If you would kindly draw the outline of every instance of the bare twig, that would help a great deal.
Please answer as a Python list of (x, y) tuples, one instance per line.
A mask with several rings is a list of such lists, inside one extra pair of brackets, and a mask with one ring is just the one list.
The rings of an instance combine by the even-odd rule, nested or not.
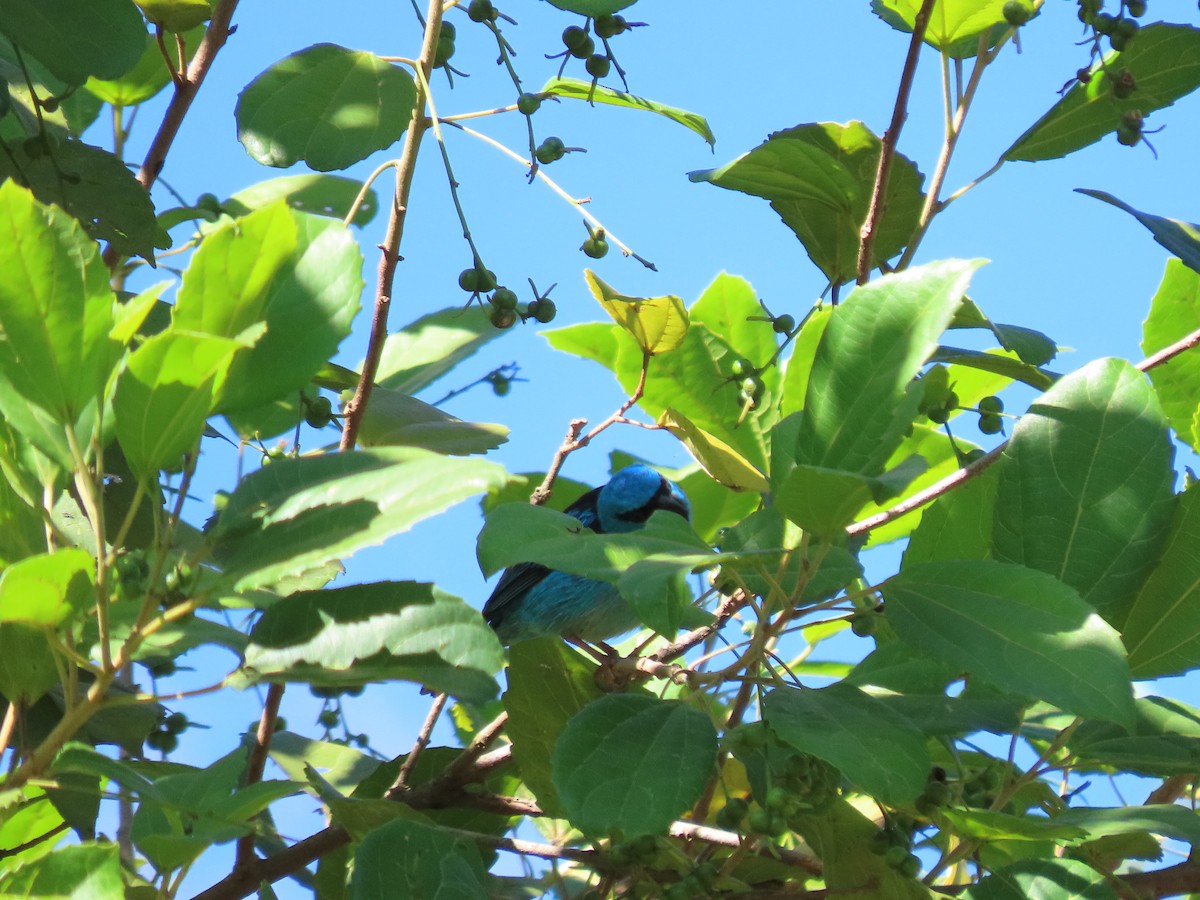
[(886, 192), (891, 168), (899, 136), (907, 116), (907, 105), (919, 58), (921, 46), (935, 0), (924, 0), (916, 15), (909, 48), (902, 72), (897, 96), (890, 125), (883, 135), (879, 162), (867, 218), (861, 227), (857, 272), (857, 283), (864, 284), (868, 279), (871, 268), (871, 252), (875, 236), (886, 207)]
[[(249, 750), (246, 769), (245, 783), (250, 786), (262, 780), (271, 741), (284, 691), (284, 684), (274, 683), (269, 686), (254, 741)], [(248, 864), (254, 857), (255, 833), (251, 832), (238, 839), (235, 867)]]
[(422, 726), (412, 749), (405, 759), (396, 778), (387, 793), (390, 795), (405, 789), (418, 760), (429, 742), (433, 729), (445, 706), (448, 698), (447, 694), (441, 693), (435, 697), (425, 721)]
[(587, 422), (586, 418), (571, 421), (565, 440), (556, 452), (545, 478), (531, 496), (530, 502), (534, 505), (542, 505), (550, 498), (553, 488), (553, 484), (567, 456), (571, 453), (586, 446), (597, 436), (608, 428), (624, 419), (625, 415), (643, 396), (651, 357), (650, 351), (644, 351), (641, 370), (637, 384), (631, 394), (614, 413), (586, 434), (580, 437), (580, 433)]
[(1185, 351), (1200, 345), (1200, 328), (1172, 344), (1158, 351), (1136, 364), (1136, 368), (1144, 373), (1156, 367), (1164, 364)]

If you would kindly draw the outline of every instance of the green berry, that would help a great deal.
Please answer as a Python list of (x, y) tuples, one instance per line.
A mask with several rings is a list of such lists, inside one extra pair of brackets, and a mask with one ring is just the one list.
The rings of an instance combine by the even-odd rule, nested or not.
[(177, 666), (174, 660), (167, 659), (150, 664), (148, 667), (150, 674), (155, 678), (165, 678), (174, 674), (177, 670)]
[(962, 460), (964, 465), (969, 465), (974, 463), (986, 456), (986, 452), (980, 448), (973, 448), (963, 455)]
[(176, 712), (167, 716), (163, 722), (162, 726), (164, 730), (172, 734), (178, 734), (186, 730), (190, 723), (186, 715), (181, 712)]
[(518, 299), (516, 293), (509, 289), (501, 287), (496, 290), (491, 298), (491, 303), (496, 307), (503, 310), (515, 310), (517, 305)]
[(1136, 18), (1140, 18), (1145, 14), (1147, 7), (1146, 0), (1126, 0), (1126, 8), (1130, 15)]
[(488, 21), (492, 21), (496, 18), (497, 14), (496, 10), (491, 0), (471, 0), (467, 12), (469, 18), (473, 21), (479, 23)]
[(1117, 18), (1107, 13), (1098, 13), (1093, 20), (1093, 27), (1098, 34), (1103, 35), (1110, 35), (1115, 32)]
[(543, 297), (538, 300), (533, 314), (535, 319), (540, 323), (545, 324), (553, 321), (556, 315), (556, 303), (547, 297)]
[(944, 402), (944, 408), (948, 411), (952, 411), (958, 408), (960, 404), (960, 398), (954, 391), (950, 391), (947, 396)]
[(988, 435), (993, 435), (1001, 432), (1002, 428), (1002, 421), (999, 416), (988, 414), (980, 415), (978, 426), (981, 433)]
[(1019, 27), (1027, 23), (1033, 15), (1034, 11), (1032, 7), (1024, 0), (1008, 0), (1003, 7), (1003, 15), (1005, 20), (1010, 26)]
[(741, 797), (733, 797), (728, 800), (724, 807), (716, 814), (715, 821), (718, 826), (727, 830), (738, 830), (749, 811), (749, 803)]
[(331, 729), (337, 726), (340, 721), (340, 717), (337, 711), (332, 709), (324, 709), (319, 715), (317, 721), (319, 725), (326, 729)]
[(935, 408), (927, 411), (926, 415), (929, 420), (936, 424), (945, 424), (949, 418), (949, 411), (944, 408)]
[(209, 192), (205, 192), (198, 197), (194, 207), (219, 214), (222, 210), (220, 202), (216, 195)]
[(1144, 117), (1140, 110), (1132, 110), (1122, 115), (1116, 130), (1118, 142), (1125, 146), (1135, 146), (1143, 140), (1143, 127)]
[(1112, 79), (1111, 86), (1112, 92), (1115, 97), (1119, 99), (1127, 99), (1136, 91), (1136, 80), (1128, 69), (1123, 69)]
[(42, 109), (50, 113), (58, 111), (61, 102), (55, 97), (48, 97), (40, 102)]
[(564, 143), (559, 137), (551, 137), (545, 138), (535, 151), (535, 155), (538, 162), (544, 165), (554, 162), (562, 158), (566, 152)]
[(461, 271), (458, 277), (458, 283), (461, 289), (467, 292), (474, 293), (477, 289), (476, 270), (473, 268), (468, 268)]
[(794, 317), (790, 315), (785, 315), (774, 318), (772, 322), (772, 327), (775, 333), (783, 335), (792, 333), (795, 329), (796, 325)]
[(433, 67), (437, 68), (445, 66), (453, 56), (455, 52), (455, 42), (453, 37), (448, 37), (446, 33), (446, 25), (443, 25), (443, 30), (437, 41), (433, 61)]
[(598, 79), (606, 77), (609, 73), (611, 69), (611, 60), (607, 55), (599, 54), (588, 56), (585, 66), (586, 71), (594, 78)]
[(595, 44), (591, 37), (585, 35), (584, 39), (577, 47), (569, 48), (570, 55), (578, 59), (585, 60), (595, 54)]
[(591, 40), (586, 30), (582, 27), (573, 25), (566, 28), (562, 33), (562, 43), (571, 51), (582, 47)]
[(609, 39), (629, 29), (629, 24), (623, 16), (612, 14), (603, 14), (595, 17), (593, 25), (597, 36), (604, 39)]
[(308, 425), (315, 428), (324, 428), (332, 419), (332, 404), (329, 398), (321, 395), (306, 404), (304, 417)]
[(996, 396), (990, 395), (982, 398), (978, 401), (977, 407), (980, 413), (997, 414), (1003, 412), (1004, 406), (1002, 401)]
[(149, 734), (145, 740), (146, 745), (152, 749), (156, 750), (165, 755), (171, 753), (178, 748), (179, 740), (176, 735), (168, 731), (156, 731)]
[(518, 317), (514, 309), (503, 309), (499, 307), (493, 306), (489, 313), (489, 319), (493, 326), (500, 329), (507, 329), (512, 327), (516, 322)]
[(898, 868), (899, 873), (907, 878), (916, 878), (919, 874), (921, 870), (921, 861), (916, 855), (909, 853)]
[(852, 633), (859, 637), (867, 637), (872, 635), (876, 632), (877, 620), (875, 614), (871, 613), (858, 613), (851, 617), (850, 622)]
[(542, 100), (537, 94), (527, 93), (522, 93), (519, 97), (516, 104), (518, 111), (527, 116), (533, 115), (540, 107)]
[(607, 255), (609, 248), (609, 244), (604, 238), (592, 236), (586, 239), (583, 243), (580, 248), (586, 256), (595, 259), (600, 259)]
[(330, 699), (338, 697), (343, 693), (342, 688), (334, 686), (310, 685), (309, 688), (311, 694), (315, 697), (323, 699)]
[(756, 374), (758, 370), (749, 359), (743, 358), (737, 358), (732, 365), (732, 372), (735, 377), (743, 377)]
[(501, 397), (508, 395), (511, 389), (511, 380), (502, 376), (498, 376), (491, 379), (492, 388), (495, 395)]
[(909, 851), (906, 847), (892, 844), (884, 853), (884, 862), (891, 868), (898, 869), (902, 866), (909, 855)]

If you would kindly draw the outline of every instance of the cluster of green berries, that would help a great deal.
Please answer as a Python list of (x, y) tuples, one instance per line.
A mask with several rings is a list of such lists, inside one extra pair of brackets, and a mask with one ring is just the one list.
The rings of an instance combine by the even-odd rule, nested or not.
[(731, 371), (734, 379), (739, 384), (738, 403), (742, 408), (755, 409), (761, 401), (765, 389), (765, 385), (760, 376), (761, 370), (748, 359), (744, 358), (738, 358), (733, 362)]
[(443, 21), (438, 36), (433, 61), (433, 68), (445, 68), (455, 52), (456, 27), (451, 22)]
[(547, 296), (537, 296), (520, 310), (517, 293), (508, 288), (498, 284), (494, 272), (486, 268), (477, 260), (474, 266), (461, 271), (458, 277), (458, 283), (461, 289), (475, 296), (490, 293), (488, 313), (489, 319), (496, 328), (505, 329), (512, 327), (519, 318), (523, 321), (531, 319), (543, 324), (551, 322), (557, 315), (556, 303)]
[[(549, 58), (563, 58), (563, 67), (570, 58), (583, 60), (587, 72), (595, 81), (608, 76), (612, 66), (612, 57), (608, 52), (598, 53), (593, 37), (585, 27), (573, 25), (564, 29), (561, 37), (565, 50)], [(623, 18), (618, 16), (597, 17), (604, 20), (619, 19), (622, 24), (621, 31), (628, 27)], [(602, 34), (597, 26), (597, 35), (604, 41), (617, 32)]]
[[(949, 380), (948, 371), (944, 366), (937, 365), (930, 369), (921, 379), (924, 392), (918, 407), (918, 412), (924, 415), (933, 423), (943, 425), (947, 423), (954, 412), (960, 408), (960, 399)], [(1004, 409), (1003, 402), (996, 396), (990, 395), (980, 399), (975, 410), (979, 415), (978, 426), (981, 433), (988, 435), (999, 434), (1003, 429), (1002, 416)]]
[(1035, 11), (1031, 3), (1026, 0), (1009, 0), (1003, 5), (1002, 14), (1007, 24), (1015, 28), (1025, 25), (1033, 16)]
[(180, 712), (176, 712), (165, 716), (156, 729), (146, 737), (145, 744), (152, 749), (158, 751), (164, 755), (168, 755), (178, 748), (179, 740), (179, 735), (189, 727), (190, 723), (186, 715)]
[(883, 827), (870, 837), (868, 846), (871, 852), (882, 857), (888, 866), (906, 878), (917, 878), (922, 868), (920, 859), (911, 851), (911, 834), (904, 829), (894, 825)]
[(1145, 15), (1147, 7), (1146, 0), (1121, 0), (1116, 16), (1103, 11), (1104, 0), (1077, 0), (1079, 21), (1091, 27), (1097, 37), (1106, 37), (1112, 49), (1119, 52), (1127, 49), (1139, 31), (1139, 23), (1135, 20)]

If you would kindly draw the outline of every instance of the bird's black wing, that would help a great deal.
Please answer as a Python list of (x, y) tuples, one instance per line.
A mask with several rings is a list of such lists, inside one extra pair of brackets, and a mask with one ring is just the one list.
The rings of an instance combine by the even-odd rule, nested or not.
[[(533, 563), (520, 563), (505, 570), (483, 608), (483, 615), (490, 626), (496, 627), (503, 618), (506, 609), (544, 579), (552, 570), (544, 565)], [(565, 512), (593, 530), (599, 531), (599, 522), (596, 510), (596, 504), (600, 489), (596, 487), (568, 506)]]

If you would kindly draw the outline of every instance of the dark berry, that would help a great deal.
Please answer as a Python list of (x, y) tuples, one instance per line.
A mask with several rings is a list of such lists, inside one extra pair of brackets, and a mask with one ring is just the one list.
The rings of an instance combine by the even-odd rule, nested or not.
[(993, 435), (999, 433), (1002, 429), (1002, 421), (997, 415), (985, 414), (980, 416), (978, 427), (981, 433), (988, 435)]
[(490, 379), (494, 395), (502, 397), (508, 395), (511, 389), (511, 380), (502, 376), (497, 376)]
[(176, 735), (168, 731), (155, 731), (148, 735), (145, 741), (146, 745), (152, 749), (156, 750), (165, 755), (169, 754), (178, 748), (179, 740)]
[(980, 412), (994, 415), (1003, 412), (1004, 406), (1002, 401), (996, 396), (990, 395), (982, 398), (978, 401), (977, 407)]
[(467, 12), (468, 16), (472, 21), (480, 23), (487, 21), (492, 21), (496, 18), (497, 14), (496, 10), (491, 0), (471, 0)]
[(597, 54), (588, 57), (585, 66), (586, 71), (596, 79), (604, 78), (609, 74), (611, 67), (611, 60), (607, 55)]
[(629, 29), (628, 23), (623, 16), (612, 14), (605, 14), (594, 17), (594, 29), (597, 36), (604, 39), (609, 39)]
[(566, 28), (562, 33), (562, 41), (568, 50), (574, 51), (578, 48), (582, 47), (591, 40), (585, 29), (579, 26), (572, 26)]
[(163, 723), (162, 729), (172, 734), (178, 734), (187, 729), (190, 723), (186, 715), (181, 712), (176, 712), (167, 716)]
[(305, 421), (313, 428), (322, 428), (329, 424), (332, 418), (332, 404), (329, 398), (321, 395), (316, 398), (307, 402), (305, 410)]
[(535, 319), (540, 323), (545, 324), (550, 322), (556, 317), (556, 305), (553, 300), (544, 297), (538, 300), (533, 314)]
[(1010, 26), (1019, 27), (1027, 23), (1033, 15), (1033, 8), (1024, 0), (1008, 0), (1003, 7), (1003, 15), (1005, 20)]
[(331, 729), (339, 725), (340, 717), (337, 711), (332, 709), (327, 709), (321, 711), (316, 722), (326, 729)]
[(492, 296), (491, 301), (497, 308), (505, 310), (515, 310), (517, 305), (517, 295), (512, 290), (505, 288), (498, 288)]
[(590, 36), (585, 36), (584, 40), (576, 47), (569, 49), (570, 55), (576, 58), (585, 60), (594, 55), (595, 51), (595, 46), (594, 42)]

